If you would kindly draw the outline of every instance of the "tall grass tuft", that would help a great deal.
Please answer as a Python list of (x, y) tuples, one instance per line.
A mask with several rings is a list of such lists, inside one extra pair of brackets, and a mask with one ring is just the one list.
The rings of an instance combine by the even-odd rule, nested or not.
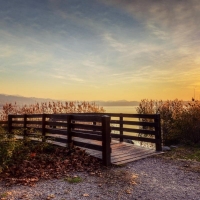
[(5, 121), (8, 119), (8, 115), (11, 114), (44, 114), (42, 113), (49, 114), (68, 113), (100, 113), (105, 112), (104, 108), (102, 107), (100, 107), (94, 103), (86, 102), (66, 102), (64, 103), (60, 101), (56, 101), (58, 102), (53, 102), (35, 103), (35, 104), (19, 106), (15, 103), (16, 104), (7, 103), (3, 106), (3, 110), (0, 113), (0, 121)]
[(163, 143), (166, 145), (174, 144), (179, 143), (200, 143), (200, 101), (184, 102), (181, 100), (176, 99), (174, 100), (161, 101), (154, 100), (143, 99), (140, 103), (136, 110), (137, 110), (137, 113), (142, 114), (160, 114), (161, 118), (161, 123)]

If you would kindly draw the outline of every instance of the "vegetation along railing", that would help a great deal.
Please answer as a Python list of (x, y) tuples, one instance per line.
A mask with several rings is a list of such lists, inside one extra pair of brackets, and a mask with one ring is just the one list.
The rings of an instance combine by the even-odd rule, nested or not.
[(154, 114), (150, 114), (146, 115), (142, 114), (128, 114), (106, 113), (78, 113), (74, 114), (43, 114), (21, 115), (8, 115), (8, 121), (0, 122), (0, 124), (8, 125), (8, 130), (10, 133), (23, 128), (23, 138), (29, 137), (34, 140), (35, 139), (42, 141), (52, 141), (66, 144), (70, 147), (73, 145), (90, 149), (101, 151), (103, 164), (107, 166), (111, 164), (111, 137), (116, 139), (122, 142), (127, 139), (137, 141), (155, 143), (156, 151), (162, 151), (161, 142), (161, 138), (160, 115)]

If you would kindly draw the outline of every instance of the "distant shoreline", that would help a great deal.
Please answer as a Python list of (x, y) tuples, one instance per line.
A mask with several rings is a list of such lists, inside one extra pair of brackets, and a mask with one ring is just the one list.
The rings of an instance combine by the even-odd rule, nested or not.
[[(9, 103), (14, 104), (16, 101), (17, 105), (21, 106), (26, 104), (27, 105), (38, 103), (50, 102), (54, 101), (67, 102), (78, 102), (76, 101), (69, 101), (50, 99), (41, 98), (29, 97), (18, 96), (14, 95), (10, 95), (0, 94), (0, 107), (7, 103)], [(95, 101), (94, 100), (92, 101), (85, 101), (87, 102), (94, 103), (99, 106), (134, 106), (138, 106), (140, 102), (136, 101), (119, 100), (117, 101), (103, 101), (99, 100)], [(82, 101), (77, 101), (80, 102), (84, 102)]]

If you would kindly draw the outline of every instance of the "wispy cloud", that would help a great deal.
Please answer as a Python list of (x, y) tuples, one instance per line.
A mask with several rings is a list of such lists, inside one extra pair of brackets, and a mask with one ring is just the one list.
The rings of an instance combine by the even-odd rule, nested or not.
[(116, 51), (123, 52), (127, 52), (127, 48), (125, 44), (116, 40), (117, 39), (114, 39), (112, 35), (107, 33), (103, 35), (103, 39), (107, 42), (108, 42), (109, 45)]
[(64, 76), (56, 75), (50, 75), (54, 78), (59, 79), (65, 79), (65, 77)]
[[(154, 94), (157, 88), (165, 87), (169, 92), (173, 85), (174, 90), (181, 87), (191, 89), (195, 83), (198, 86), (200, 74), (200, 58), (199, 54), (200, 50), (200, 42), (199, 38), (200, 32), (200, 3), (196, 0), (170, 1), (144, 0), (104, 0), (94, 1), (90, 0), (86, 2), (78, 1), (77, 2), (60, 0), (50, 0), (47, 2), (34, 1), (32, 7), (28, 1), (23, 0), (15, 6), (11, 6), (7, 12), (0, 12), (0, 40), (1, 44), (0, 49), (0, 78), (6, 80), (6, 77), (14, 85), (14, 80), (19, 83), (26, 80), (31, 85), (31, 80), (39, 80), (34, 82), (43, 87), (41, 90), (43, 95), (45, 90), (49, 91), (49, 85), (62, 95), (60, 84), (70, 85), (70, 90), (76, 89), (76, 94), (81, 93), (84, 88), (90, 88), (88, 93), (92, 93), (96, 94), (97, 88), (102, 91), (106, 90), (110, 94), (120, 90), (119, 94), (122, 95), (124, 90), (134, 88), (139, 94), (141, 87), (146, 88), (146, 95), (150, 84)], [(7, 5), (4, 0), (2, 5)], [(0, 10), (5, 8), (1, 6)], [(21, 83), (22, 86), (27, 84)], [(33, 14), (37, 12), (37, 16)]]

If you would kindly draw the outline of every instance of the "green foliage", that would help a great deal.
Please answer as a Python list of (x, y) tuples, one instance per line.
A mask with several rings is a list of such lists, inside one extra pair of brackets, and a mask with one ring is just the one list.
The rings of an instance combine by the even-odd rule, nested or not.
[[(0, 128), (0, 173), (5, 169), (6, 169), (11, 165), (20, 165), (20, 163), (24, 160), (29, 160), (34, 156), (34, 152), (41, 153), (41, 152), (50, 153), (55, 149), (51, 144), (39, 142), (34, 142), (27, 138), (26, 138), (22, 140), (17, 140), (15, 137), (16, 134), (10, 134), (1, 127)], [(21, 134), (18, 130), (17, 135)], [(23, 129), (20, 131), (23, 132)]]
[(168, 100), (166, 101), (157, 101), (144, 99), (140, 103), (136, 111), (140, 114), (160, 114), (161, 118), (161, 124), (163, 141), (165, 145), (167, 145), (179, 143), (186, 143), (191, 144), (195, 143), (200, 143), (200, 102), (198, 101), (188, 102), (186, 103), (180, 100), (176, 99), (173, 101)]
[(180, 146), (176, 148), (172, 149), (172, 151), (169, 151), (164, 154), (162, 154), (162, 156), (169, 157), (173, 159), (183, 159), (196, 161), (200, 162), (200, 145), (192, 145), (194, 146), (188, 145), (182, 145), (184, 146)]
[(83, 181), (82, 178), (78, 176), (73, 176), (75, 177), (69, 177), (64, 179), (64, 180), (69, 182), (70, 183), (78, 183)]
[(2, 199), (7, 197), (8, 196), (7, 192), (3, 192), (5, 193), (0, 194), (0, 198), (2, 198)]
[(7, 165), (11, 160), (13, 153), (13, 152), (18, 145), (16, 142), (15, 138), (11, 135), (6, 132), (1, 126), (0, 128), (0, 173), (6, 166), (7, 168)]

